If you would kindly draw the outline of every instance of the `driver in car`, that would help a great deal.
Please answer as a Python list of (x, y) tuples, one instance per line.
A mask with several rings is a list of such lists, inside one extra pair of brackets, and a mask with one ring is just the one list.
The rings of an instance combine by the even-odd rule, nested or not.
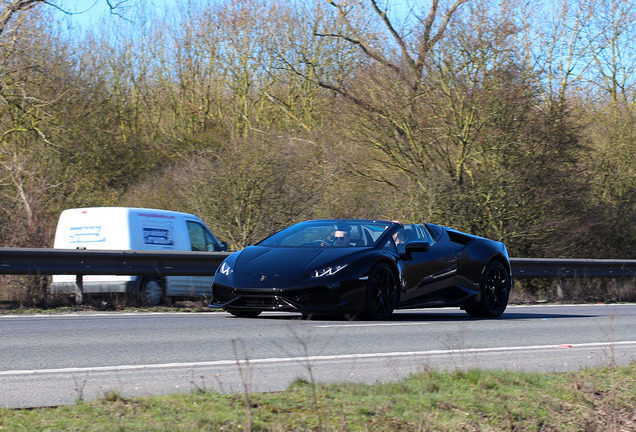
[(334, 246), (349, 246), (350, 239), (350, 235), (351, 227), (347, 226), (338, 226), (334, 234)]

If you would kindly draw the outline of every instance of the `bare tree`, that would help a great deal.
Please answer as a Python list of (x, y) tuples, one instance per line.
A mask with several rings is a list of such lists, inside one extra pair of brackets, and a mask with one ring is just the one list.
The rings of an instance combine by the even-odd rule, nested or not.
[(47, 0), (14, 0), (12, 1), (3, 1), (1, 5), (2, 7), (2, 11), (0, 17), (0, 36), (4, 33), (11, 20), (18, 14), (23, 11), (29, 10), (35, 7), (39, 4), (44, 4), (48, 3)]
[[(16, 18), (21, 12), (25, 12), (35, 8), (41, 5), (46, 5), (59, 10), (67, 14), (74, 14), (83, 13), (86, 11), (78, 11), (80, 12), (62, 7), (62, 0), (2, 0), (0, 3), (0, 37), (8, 27), (10, 22)], [(102, 0), (105, 2), (112, 13), (118, 15), (120, 10), (123, 9), (130, 0)]]
[[(563, 111), (553, 112), (536, 107), (542, 92), (532, 64), (519, 55), (524, 16), (512, 13), (514, 5), (504, 3), (498, 8), (487, 2), (474, 1), (432, 2), (429, 11), (417, 10), (401, 25), (397, 25), (390, 9), (373, 0), (352, 3), (335, 0), (324, 0), (325, 7), (316, 9), (313, 16), (315, 38), (331, 45), (333, 54), (314, 59), (301, 47), (297, 47), (302, 62), (287, 62), (293, 71), (317, 86), (328, 90), (346, 102), (340, 112), (349, 117), (347, 136), (351, 145), (358, 146), (368, 164), (356, 164), (352, 169), (364, 178), (394, 186), (396, 192), (407, 191), (402, 197), (410, 205), (396, 207), (395, 211), (405, 215), (459, 225), (475, 232), (510, 241), (515, 248), (526, 250), (541, 237), (560, 228), (552, 224), (555, 219), (568, 220), (558, 209), (567, 209), (568, 196), (574, 198), (577, 185), (559, 190), (551, 186), (569, 180), (578, 143)], [(521, 208), (539, 209), (550, 204), (556, 212), (530, 221)]]
[(636, 5), (632, 2), (609, 0), (598, 0), (591, 3), (593, 16), (586, 27), (587, 39), (591, 41), (589, 57), (592, 63), (579, 92), (578, 107), (586, 126), (585, 130), (590, 150), (583, 166), (584, 170), (589, 173), (590, 195), (589, 204), (591, 232), (586, 239), (587, 247), (603, 256), (609, 255), (636, 256), (636, 236), (632, 222), (636, 217), (636, 167), (634, 160), (636, 152), (636, 50), (633, 43), (636, 33), (633, 25), (636, 14)]

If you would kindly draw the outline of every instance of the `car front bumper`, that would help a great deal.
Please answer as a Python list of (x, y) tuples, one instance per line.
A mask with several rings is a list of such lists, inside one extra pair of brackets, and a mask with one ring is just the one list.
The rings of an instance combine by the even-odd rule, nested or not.
[(209, 307), (217, 308), (252, 311), (296, 311), (300, 312), (355, 311), (363, 311), (365, 304), (366, 280), (358, 279), (352, 281), (303, 287), (258, 289), (252, 288), (237, 288), (225, 286), (217, 283), (213, 283), (213, 297)]

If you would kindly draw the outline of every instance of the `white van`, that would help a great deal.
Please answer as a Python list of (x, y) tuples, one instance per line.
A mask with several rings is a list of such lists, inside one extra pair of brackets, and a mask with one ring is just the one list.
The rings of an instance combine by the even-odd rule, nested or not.
[[(227, 251), (227, 243), (219, 241), (205, 224), (195, 215), (173, 211), (139, 208), (116, 207), (71, 208), (63, 211), (60, 216), (55, 235), (54, 248), (68, 249), (107, 250), (141, 250), (198, 251)], [(112, 293), (126, 293), (137, 297), (146, 305), (158, 305), (164, 296), (180, 296), (211, 295), (211, 289), (213, 276), (170, 276), (166, 277), (116, 276), (111, 275), (95, 276), (85, 275), (83, 279), (83, 294)], [(51, 286), (51, 294), (74, 294), (76, 287), (76, 277), (72, 275), (53, 275)]]

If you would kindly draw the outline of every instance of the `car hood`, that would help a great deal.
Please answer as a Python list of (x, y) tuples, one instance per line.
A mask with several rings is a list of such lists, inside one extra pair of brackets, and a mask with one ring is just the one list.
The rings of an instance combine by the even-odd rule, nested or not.
[(238, 253), (233, 266), (233, 275), (235, 282), (243, 286), (251, 286), (256, 280), (259, 287), (270, 286), (275, 286), (297, 282), (308, 278), (309, 272), (327, 267), (334, 264), (347, 263), (351, 261), (351, 256), (362, 250), (358, 248), (283, 248), (256, 246), (250, 246)]

